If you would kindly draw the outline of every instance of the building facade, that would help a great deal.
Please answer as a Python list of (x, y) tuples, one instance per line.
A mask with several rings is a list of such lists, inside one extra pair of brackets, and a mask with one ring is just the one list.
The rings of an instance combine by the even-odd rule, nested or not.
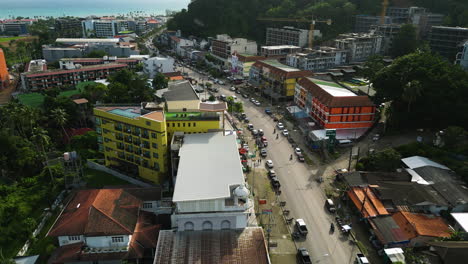
[(143, 72), (148, 75), (151, 79), (155, 77), (158, 72), (163, 73), (174, 72), (174, 59), (171, 57), (154, 57), (143, 60)]
[(217, 38), (212, 40), (212, 54), (225, 60), (226, 60), (235, 52), (242, 54), (257, 55), (257, 42), (253, 41), (242, 38), (236, 38), (232, 39), (229, 35), (217, 35)]
[(267, 59), (265, 58), (267, 57), (244, 54), (240, 54), (234, 53), (234, 54), (230, 56), (228, 62), (230, 65), (231, 73), (236, 76), (244, 78), (248, 78), (249, 76), (250, 70), (253, 64), (257, 61)]
[(335, 46), (339, 49), (348, 51), (347, 58), (348, 63), (364, 61), (373, 55), (380, 54), (382, 50), (382, 36), (377, 35), (372, 33), (349, 33), (345, 34), (340, 34), (336, 40), (335, 38)]
[(456, 27), (433, 26), (429, 34), (429, 43), (431, 50), (436, 52), (450, 61), (454, 61), (456, 58), (456, 54), (462, 50), (463, 45), (468, 38), (468, 28)]
[(311, 71), (300, 70), (281, 63), (275, 60), (264, 60), (262, 61), (258, 61), (253, 64), (250, 70), (249, 81), (254, 84), (259, 86), (263, 94), (275, 99), (276, 100), (286, 100), (294, 98), (294, 91), (296, 82), (301, 79), (313, 75)]
[(468, 70), (468, 41), (464, 43), (463, 48), (461, 52), (457, 54), (456, 60), (456, 64), (458, 64), (463, 68), (466, 70)]
[(289, 54), (295, 53), (300, 51), (302, 47), (290, 45), (280, 45), (278, 46), (261, 46), (261, 48), (260, 55), (266, 57), (283, 57), (283, 58)]
[(55, 28), (56, 34), (57, 32), (60, 37), (71, 38), (79, 38), (83, 37), (83, 28), (82, 19), (74, 18), (60, 18), (55, 20)]
[(133, 107), (95, 107), (93, 111), (95, 116), (96, 131), (98, 134), (99, 149), (104, 153), (106, 166), (116, 168), (127, 173), (155, 183), (162, 183), (167, 175), (167, 142), (166, 121), (162, 110), (151, 111), (138, 106)]
[(60, 69), (72, 69), (76, 68), (76, 64), (84, 66), (89, 66), (94, 65), (114, 63), (121, 64), (127, 64), (129, 69), (135, 69), (137, 65), (143, 61), (143, 58), (139, 57), (131, 58), (120, 58), (113, 56), (105, 56), (102, 58), (63, 58), (59, 60)]
[[(356, 15), (356, 19), (355, 23), (354, 32), (361, 33), (368, 33), (372, 26), (378, 25), (382, 25), (380, 16), (360, 15)], [(392, 22), (392, 18), (388, 16), (386, 16), (385, 15), (383, 24), (391, 24)]]
[(111, 74), (119, 70), (126, 68), (126, 64), (109, 63), (109, 64), (78, 67), (68, 70), (57, 69), (59, 70), (32, 71), (26, 72), (21, 74), (22, 89), (25, 91), (34, 91), (70, 85), (75, 85), (81, 82), (105, 79)]
[(299, 29), (292, 27), (274, 28), (268, 27), (266, 33), (266, 46), (287, 45), (292, 45), (302, 47), (306, 47), (308, 43), (309, 34), (309, 30)]
[(384, 55), (388, 55), (391, 50), (393, 45), (393, 41), (395, 37), (399, 32), (401, 28), (402, 24), (385, 24), (383, 25), (378, 25), (372, 26), (372, 30), (373, 30), (375, 34), (382, 36), (382, 52)]
[(286, 64), (292, 67), (298, 68), (303, 70), (316, 71), (324, 70), (336, 67), (337, 66), (344, 65), (346, 62), (347, 50), (340, 50), (336, 48), (322, 46), (315, 50), (310, 51), (310, 49), (308, 53), (299, 53), (291, 54), (287, 55), (286, 60)]
[(358, 96), (347, 89), (323, 85), (318, 85), (308, 78), (303, 78), (297, 82), (295, 91), (294, 100), (297, 106), (301, 108), (322, 127), (326, 129), (369, 129), (374, 123), (376, 107), (367, 96)]
[(9, 74), (6, 62), (5, 55), (3, 49), (0, 48), (0, 89), (6, 88), (8, 86), (9, 82)]

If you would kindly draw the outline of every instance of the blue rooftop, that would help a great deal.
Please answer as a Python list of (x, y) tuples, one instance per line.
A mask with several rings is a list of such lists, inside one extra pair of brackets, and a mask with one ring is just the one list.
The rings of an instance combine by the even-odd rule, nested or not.
[(133, 112), (136, 110), (133, 108), (130, 108), (126, 109), (115, 109), (108, 111), (111, 113), (125, 117), (130, 118), (135, 118), (141, 116), (141, 115), (142, 114), (138, 113)]

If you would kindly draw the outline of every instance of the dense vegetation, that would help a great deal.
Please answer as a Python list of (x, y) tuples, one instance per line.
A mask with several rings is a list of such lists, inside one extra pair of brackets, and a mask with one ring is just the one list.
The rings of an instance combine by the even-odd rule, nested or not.
[(468, 93), (468, 73), (458, 66), (450, 63), (429, 51), (419, 49), (415, 52), (398, 58), (390, 65), (385, 67), (383, 61), (378, 58), (373, 58), (367, 62), (363, 73), (372, 83), (377, 93), (373, 99), (378, 103), (391, 102), (387, 110), (388, 125), (396, 129), (419, 128), (428, 128), (441, 129), (451, 126), (458, 126), (468, 129), (468, 104), (466, 100)]
[[(235, 37), (247, 37), (259, 41), (263, 41), (265, 37), (265, 28), (269, 26), (297, 26), (301, 28), (308, 28), (308, 23), (263, 22), (257, 20), (258, 17), (301, 18), (332, 19), (333, 23), (330, 27), (320, 23), (316, 27), (322, 31), (325, 39), (330, 39), (340, 33), (351, 31), (354, 25), (354, 15), (359, 14), (380, 15), (382, 1), (372, 0), (326, 0), (322, 1), (300, 0), (197, 0), (189, 4), (188, 9), (176, 14), (173, 19), (169, 21), (168, 28), (172, 30), (180, 29), (186, 35), (192, 35), (204, 37), (225, 33)], [(432, 12), (446, 14), (445, 24), (452, 26), (468, 26), (468, 1), (462, 0), (449, 0), (445, 1), (433, 0), (415, 0), (413, 1), (392, 1), (396, 4), (415, 5), (428, 8)]]

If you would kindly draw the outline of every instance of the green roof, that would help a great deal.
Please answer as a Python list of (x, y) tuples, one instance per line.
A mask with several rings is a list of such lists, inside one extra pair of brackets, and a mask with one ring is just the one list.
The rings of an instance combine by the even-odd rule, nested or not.
[(175, 120), (182, 120), (182, 121), (186, 120), (190, 120), (194, 117), (196, 118), (201, 117), (201, 113), (199, 112), (167, 112), (169, 113), (165, 113), (165, 115), (166, 119)]
[(284, 71), (290, 72), (293, 71), (300, 71), (299, 69), (283, 64), (276, 60), (263, 60), (265, 61), (261, 61), (264, 63), (280, 69)]

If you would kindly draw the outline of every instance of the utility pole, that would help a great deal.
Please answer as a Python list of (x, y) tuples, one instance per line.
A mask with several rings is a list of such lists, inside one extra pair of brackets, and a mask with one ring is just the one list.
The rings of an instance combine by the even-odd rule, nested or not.
[(349, 155), (348, 171), (349, 173), (351, 166), (352, 160), (352, 156), (353, 148), (351, 147)]

